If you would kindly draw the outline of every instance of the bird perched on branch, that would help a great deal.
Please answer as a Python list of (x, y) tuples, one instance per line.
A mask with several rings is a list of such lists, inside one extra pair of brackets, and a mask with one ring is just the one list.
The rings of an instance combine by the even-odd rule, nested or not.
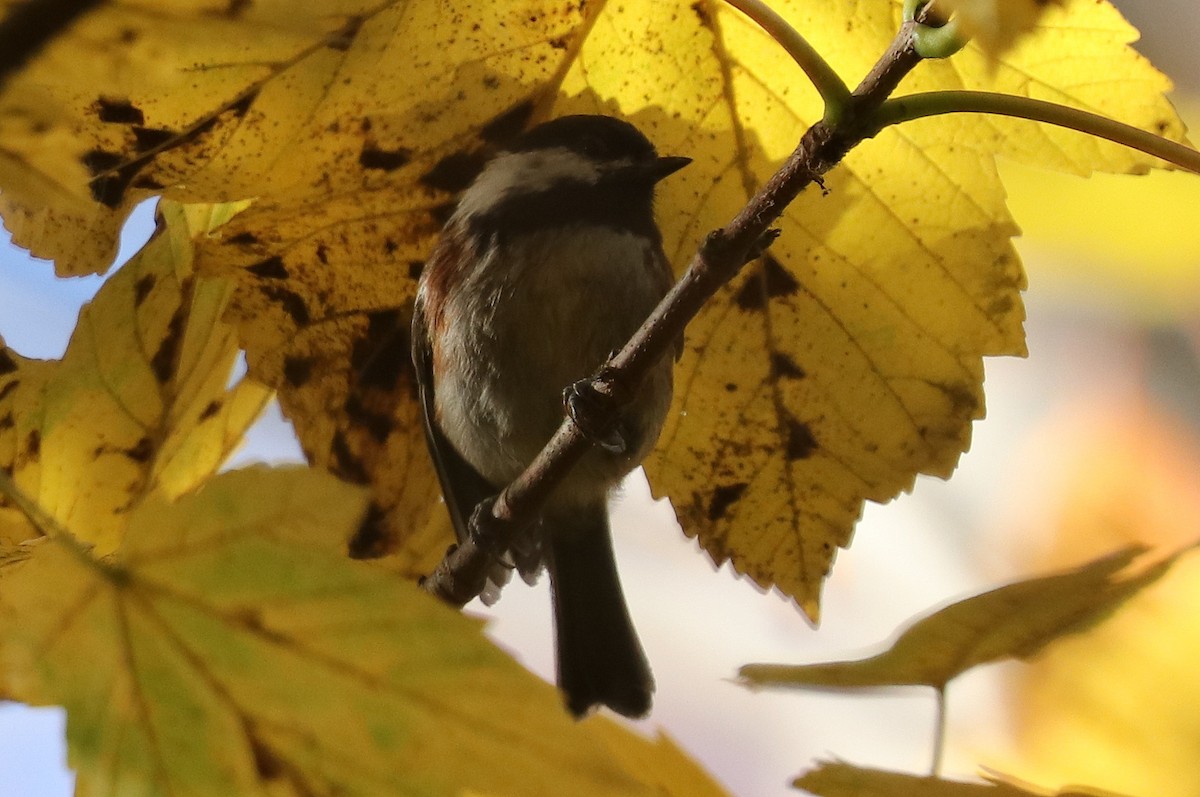
[[(464, 540), (473, 508), (522, 473), (563, 421), (564, 390), (595, 371), (631, 336), (667, 292), (673, 279), (652, 210), (656, 183), (689, 163), (689, 158), (659, 156), (650, 141), (632, 125), (611, 117), (583, 115), (558, 118), (534, 127), (489, 162), (463, 194), (420, 277), (413, 322), (413, 352), (425, 415), (427, 439), (457, 535)], [(508, 560), (528, 579), (544, 564), (550, 575), (555, 617), (558, 681), (569, 709), (578, 716), (601, 704), (630, 717), (647, 713), (655, 685), (625, 604), (613, 555), (607, 505), (610, 491), (651, 452), (672, 401), (672, 362), (665, 358), (645, 380), (638, 397), (613, 427), (590, 430), (584, 420), (588, 397), (578, 389), (567, 391), (567, 404), (595, 445), (552, 491), (528, 540), (511, 548)]]

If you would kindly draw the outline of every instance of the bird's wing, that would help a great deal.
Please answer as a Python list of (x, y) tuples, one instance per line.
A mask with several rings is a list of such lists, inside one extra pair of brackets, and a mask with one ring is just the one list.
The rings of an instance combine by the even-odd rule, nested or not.
[(436, 416), (432, 347), (422, 303), (419, 296), (414, 308), (412, 324), (412, 354), (423, 413), (423, 423), (426, 440), (456, 535), (460, 541), (467, 539), (470, 515), (479, 503), (498, 492), (497, 488), (485, 480), (470, 464), (465, 461), (440, 430)]

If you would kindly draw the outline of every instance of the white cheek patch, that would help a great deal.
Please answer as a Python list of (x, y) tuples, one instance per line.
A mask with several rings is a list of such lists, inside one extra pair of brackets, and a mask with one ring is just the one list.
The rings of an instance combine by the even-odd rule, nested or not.
[(535, 194), (543, 192), (563, 182), (596, 183), (604, 172), (593, 161), (565, 148), (552, 148), (538, 151), (501, 154), (490, 162), (463, 195), (455, 215), (461, 217), (486, 213), (504, 199), (515, 194)]

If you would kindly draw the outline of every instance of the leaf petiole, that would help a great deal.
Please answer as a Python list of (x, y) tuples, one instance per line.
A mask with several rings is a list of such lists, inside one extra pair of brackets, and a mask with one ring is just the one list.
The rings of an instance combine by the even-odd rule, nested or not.
[(1200, 175), (1200, 152), (1184, 145), (1130, 125), (1090, 112), (1046, 101), (991, 92), (955, 90), (919, 93), (887, 100), (873, 113), (872, 128), (867, 137), (875, 135), (887, 126), (920, 118), (950, 113), (985, 113), (1026, 119), (1075, 130), (1138, 150)]
[(940, 59), (949, 57), (961, 50), (969, 39), (963, 33), (957, 19), (939, 20), (940, 24), (928, 24), (920, 13), (929, 6), (930, 0), (905, 0), (903, 8), (903, 21), (915, 23), (912, 34), (914, 49), (922, 58)]
[(849, 88), (831, 66), (809, 42), (779, 14), (760, 0), (724, 0), (727, 4), (742, 12), (753, 21), (789, 54), (805, 73), (824, 101), (826, 122), (833, 123), (847, 104), (851, 93)]

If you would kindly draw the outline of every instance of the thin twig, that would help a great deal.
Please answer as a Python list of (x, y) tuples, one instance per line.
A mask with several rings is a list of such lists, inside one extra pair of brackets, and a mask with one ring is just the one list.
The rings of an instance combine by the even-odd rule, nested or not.
[(890, 125), (935, 115), (968, 112), (994, 114), (1040, 122), (1075, 130), (1138, 150), (1193, 172), (1200, 173), (1200, 151), (1124, 123), (1090, 112), (1050, 102), (1025, 97), (980, 91), (955, 90), (919, 93), (887, 100), (877, 111), (876, 132)]
[[(912, 23), (905, 23), (879, 62), (850, 96), (843, 114), (834, 122), (823, 120), (807, 130), (789, 158), (727, 226), (708, 235), (684, 274), (626, 346), (591, 378), (597, 395), (608, 397), (614, 417), (623, 407), (636, 400), (638, 387), (656, 363), (672, 349), (687, 324), (714, 294), (740, 270), (789, 203), (807, 186), (837, 164), (866, 134), (877, 109), (921, 58), (912, 50)], [(505, 549), (516, 531), (532, 522), (551, 491), (590, 446), (573, 422), (566, 418), (548, 444), (525, 471), (502, 491), (488, 511), (476, 511), (471, 520), (471, 537), (449, 552), (437, 569), (423, 582), (426, 589), (446, 601), (461, 606), (479, 594), (493, 560), (490, 551)], [(489, 541), (486, 547), (475, 542), (481, 539)]]

